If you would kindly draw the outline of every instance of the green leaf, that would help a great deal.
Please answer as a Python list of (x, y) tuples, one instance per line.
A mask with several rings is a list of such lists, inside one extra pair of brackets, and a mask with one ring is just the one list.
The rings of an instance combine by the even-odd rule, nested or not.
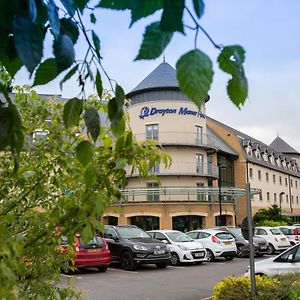
[(64, 6), (67, 10), (68, 13), (72, 18), (75, 13), (76, 9), (75, 10), (74, 0), (60, 0)]
[(114, 136), (118, 137), (122, 135), (125, 131), (126, 127), (125, 121), (123, 117), (121, 117), (121, 118), (117, 120), (113, 120), (113, 122), (111, 122), (111, 130)]
[(96, 53), (98, 58), (100, 58), (100, 40), (97, 34), (93, 31), (92, 32), (92, 38)]
[(17, 72), (22, 66), (22, 63), (18, 57), (19, 56), (15, 56), (12, 60), (6, 56), (2, 56), (1, 55), (0, 60), (3, 65), (9, 73), (12, 78), (14, 77), (14, 76)]
[(150, 15), (163, 8), (163, 0), (150, 0), (144, 1), (136, 0), (132, 0), (131, 15), (131, 25), (138, 20), (144, 17), (146, 17)]
[(183, 19), (183, 13), (185, 2), (185, 0), (164, 0), (164, 7), (162, 17), (160, 23), (161, 28), (163, 31), (170, 32), (174, 32), (176, 31), (184, 33), (183, 26), (182, 17)]
[(62, 89), (63, 82), (64, 84), (67, 81), (75, 74), (78, 69), (79, 65), (76, 64), (65, 76), (60, 82), (60, 89)]
[(56, 58), (57, 69), (58, 73), (59, 73), (70, 67), (74, 62), (75, 60), (75, 53), (73, 45), (71, 38), (67, 35), (60, 35), (55, 41), (53, 46), (54, 50), (55, 60)]
[(13, 125), (13, 121), (11, 113), (9, 108), (3, 108), (1, 105), (0, 107), (0, 150), (2, 150), (6, 148), (6, 147), (9, 143), (9, 139), (10, 135)]
[(96, 183), (97, 181), (97, 170), (95, 166), (90, 165), (90, 166), (87, 167), (84, 173), (84, 177), (85, 185), (88, 187)]
[(94, 24), (95, 24), (97, 20), (95, 15), (96, 14), (92, 13), (90, 15), (90, 22)]
[(68, 128), (72, 126), (78, 126), (83, 105), (82, 106), (82, 101), (77, 98), (73, 98), (69, 100), (68, 101), (64, 106), (63, 115), (63, 120), (66, 128)]
[(36, 71), (34, 80), (33, 85), (33, 86), (46, 84), (47, 83), (56, 78), (57, 74), (57, 70), (56, 63), (54, 58), (51, 58), (44, 61), (44, 62), (40, 64)]
[(189, 52), (184, 55), (178, 60), (176, 65), (177, 73), (177, 78), (181, 91), (183, 92), (200, 108), (203, 103), (207, 97), (210, 87), (212, 80), (213, 74), (212, 63), (209, 57), (204, 53), (197, 49)]
[(119, 112), (123, 110), (124, 105), (125, 95), (124, 91), (120, 85), (119, 87), (118, 83), (116, 86), (115, 97), (118, 108), (118, 110)]
[(86, 166), (92, 161), (93, 157), (93, 145), (88, 141), (83, 141), (79, 143), (76, 148), (76, 157), (80, 163), (84, 168)]
[(15, 46), (19, 57), (21, 61), (26, 67), (31, 74), (32, 74), (37, 65), (40, 63), (43, 53), (43, 41), (44, 39), (43, 34), (36, 24), (32, 23), (29, 19), (22, 17), (17, 17), (13, 23), (13, 30)]
[(204, 13), (204, 9), (205, 5), (203, 1), (204, 0), (193, 0), (193, 6), (196, 14), (198, 18), (202, 18), (201, 17)]
[(93, 230), (91, 224), (87, 224), (83, 229), (81, 233), (81, 237), (82, 237), (84, 243), (87, 244), (90, 242), (94, 235)]
[(75, 6), (78, 7), (81, 12), (83, 12), (84, 9), (86, 5), (89, 1), (90, 0), (75, 0)]
[(161, 30), (159, 22), (155, 22), (146, 27), (146, 29), (144, 35), (142, 44), (140, 48), (139, 53), (135, 60), (146, 59), (153, 59), (161, 55), (161, 54), (170, 41), (173, 35), (174, 34), (170, 32), (166, 32)]
[(79, 35), (79, 31), (77, 26), (76, 23), (73, 22), (72, 19), (68, 18), (61, 18), (60, 21), (61, 29), (60, 27), (61, 34), (65, 34), (69, 36), (72, 40), (74, 46), (75, 45), (78, 39)]
[(28, 9), (30, 18), (33, 23), (36, 21), (37, 15), (37, 9), (36, 4), (34, 0), (29, 0), (28, 3)]
[(103, 88), (101, 77), (100, 73), (97, 70), (96, 79), (96, 87), (97, 93), (100, 99), (102, 98)]
[(244, 104), (248, 94), (248, 85), (246, 77), (244, 72), (243, 63), (245, 59), (245, 51), (241, 46), (237, 45), (229, 46), (224, 47), (218, 58), (219, 67), (225, 72), (231, 74), (232, 78), (228, 81), (227, 90), (229, 97), (234, 104), (238, 107)]
[(108, 8), (116, 10), (123, 10), (130, 9), (131, 7), (131, 0), (101, 0), (99, 4), (96, 7)]
[(115, 169), (124, 169), (126, 166), (128, 162), (127, 163), (127, 159), (123, 158), (120, 158), (116, 160), (115, 163), (116, 164)]
[(55, 4), (53, 0), (49, 0), (47, 6), (48, 14), (48, 18), (51, 28), (53, 34), (56, 38), (59, 36), (60, 32), (60, 22), (58, 14), (58, 8)]
[(244, 104), (248, 94), (248, 83), (246, 78), (244, 77), (239, 77), (235, 76), (230, 80), (229, 81), (227, 87), (227, 91), (230, 98), (233, 103), (238, 107), (239, 107)]
[(91, 135), (95, 143), (100, 133), (100, 120), (98, 112), (93, 106), (85, 111), (84, 117), (85, 123), (87, 127), (88, 131)]

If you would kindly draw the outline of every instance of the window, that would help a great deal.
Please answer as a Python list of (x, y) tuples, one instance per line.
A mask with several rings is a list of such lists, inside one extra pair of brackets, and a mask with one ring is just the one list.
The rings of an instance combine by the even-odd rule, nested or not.
[(293, 186), (293, 180), (291, 178), (290, 182), (292, 188)]
[(283, 177), (279, 176), (279, 182), (281, 186), (282, 184), (282, 178)]
[(297, 206), (299, 204), (299, 200), (298, 196), (296, 196), (296, 200)]
[(151, 173), (156, 174), (160, 172), (160, 166), (158, 162), (155, 162), (153, 166), (149, 169), (149, 173)]
[[(198, 235), (201, 235), (197, 232), (191, 232), (187, 234), (191, 239), (197, 239), (198, 237)], [(200, 236), (199, 237), (200, 239)]]
[(167, 240), (167, 237), (163, 234), (159, 232), (156, 232), (155, 234), (155, 238), (161, 241), (163, 240)]
[(264, 199), (262, 197), (262, 193), (259, 193), (259, 200), (262, 201)]
[(267, 192), (267, 201), (270, 201), (270, 194), (271, 193)]
[(285, 185), (287, 186), (288, 185), (288, 181), (286, 177), (285, 179)]
[(261, 170), (258, 170), (258, 179), (261, 180)]
[(158, 124), (148, 124), (150, 125), (146, 125), (146, 139), (149, 140), (158, 140), (158, 132), (159, 128)]
[(286, 202), (288, 205), (289, 202), (288, 195), (286, 195)]
[(269, 182), (269, 173), (266, 173), (266, 182)]
[(273, 183), (276, 183), (276, 176), (277, 175), (273, 174)]
[(295, 187), (298, 188), (298, 183), (296, 179), (295, 182)]
[(293, 205), (294, 201), (294, 196), (291, 196), (291, 202)]
[(195, 140), (196, 145), (202, 145), (203, 129), (201, 126), (196, 125), (195, 127), (196, 131), (196, 135)]
[(277, 200), (277, 195), (278, 194), (274, 193), (274, 204), (276, 204)]
[[(159, 186), (158, 183), (148, 183), (147, 186), (148, 190), (147, 191), (147, 201), (154, 202), (158, 202), (160, 200), (159, 197), (159, 189), (158, 191)], [(154, 190), (151, 190), (152, 189)]]
[(253, 169), (251, 167), (249, 170), (249, 174), (250, 178), (253, 178)]
[(204, 158), (203, 154), (196, 154), (196, 170), (197, 174), (203, 175), (204, 171), (203, 168), (204, 170), (204, 166), (203, 164)]
[(204, 201), (205, 197), (204, 193), (203, 192), (202, 190), (201, 192), (201, 188), (204, 187), (204, 183), (197, 183), (197, 201)]
[(266, 230), (258, 228), (257, 230), (256, 228), (256, 233), (254, 234), (259, 235), (267, 235), (267, 234)]

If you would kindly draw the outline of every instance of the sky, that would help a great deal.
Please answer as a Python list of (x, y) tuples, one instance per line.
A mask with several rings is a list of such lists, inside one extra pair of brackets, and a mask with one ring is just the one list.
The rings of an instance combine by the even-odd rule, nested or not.
[[(203, 34), (198, 35), (198, 48), (210, 56), (214, 64), (214, 77), (210, 92), (210, 100), (206, 105), (207, 115), (249, 135), (267, 144), (271, 143), (278, 135), (294, 148), (300, 152), (300, 103), (299, 98), (300, 92), (300, 0), (281, 1), (277, 0), (205, 0), (205, 15), (200, 19), (201, 24), (217, 44), (228, 45), (240, 44), (246, 51), (245, 70), (249, 86), (249, 96), (245, 104), (240, 110), (231, 103), (226, 92), (226, 86), (230, 76), (219, 70), (216, 63), (218, 52)], [(130, 12), (121, 12), (98, 8), (95, 12), (97, 19), (96, 25), (88, 24), (88, 28), (94, 29), (100, 37), (101, 43), (101, 54), (103, 58), (103, 65), (111, 78), (117, 81), (124, 89), (126, 93), (130, 91), (164, 60), (162, 56), (154, 60), (134, 61), (141, 42), (145, 26), (159, 19), (160, 13), (154, 15), (137, 22), (130, 28)], [(165, 51), (166, 62), (175, 67), (177, 60), (184, 54), (194, 48), (194, 33), (186, 28), (185, 35), (176, 33)], [(59, 90), (59, 79), (44, 86), (40, 86), (35, 89), (40, 93), (59, 94), (67, 98), (75, 97), (78, 92), (75, 80), (65, 84), (63, 91)], [(15, 78), (15, 84), (24, 84), (30, 82), (29, 75), (22, 69)], [(76, 46), (76, 59), (83, 58), (85, 47), (81, 39)], [(48, 40), (45, 44), (44, 55), (51, 55), (51, 44)], [(87, 91), (88, 95), (94, 93), (93, 86), (89, 86)], [(185, 15), (185, 23), (192, 25), (191, 21)], [(104, 86), (109, 89), (108, 83), (104, 81)], [(84, 20), (90, 19), (86, 15)], [(187, 4), (192, 1), (186, 0)]]

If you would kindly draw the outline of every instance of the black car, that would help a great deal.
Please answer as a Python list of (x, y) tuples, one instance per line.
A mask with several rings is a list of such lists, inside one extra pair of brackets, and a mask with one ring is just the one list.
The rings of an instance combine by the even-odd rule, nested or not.
[[(242, 257), (249, 256), (250, 250), (249, 244), (247, 240), (243, 237), (240, 227), (231, 227), (222, 226), (217, 229), (221, 229), (226, 231), (230, 233), (234, 238), (236, 242), (237, 250), (237, 255), (238, 257)], [(253, 244), (254, 248), (255, 256), (260, 257), (264, 255), (264, 254), (268, 254), (268, 244), (266, 240), (262, 238), (257, 236), (253, 236)]]
[(118, 226), (106, 225), (105, 228), (104, 237), (108, 244), (109, 249), (111, 253), (112, 262), (118, 262), (122, 264), (123, 269), (131, 271), (136, 269), (137, 265), (142, 264), (155, 264), (159, 268), (166, 268), (169, 263), (170, 257), (170, 252), (167, 248), (166, 244), (153, 238), (147, 233), (138, 227), (131, 225)]

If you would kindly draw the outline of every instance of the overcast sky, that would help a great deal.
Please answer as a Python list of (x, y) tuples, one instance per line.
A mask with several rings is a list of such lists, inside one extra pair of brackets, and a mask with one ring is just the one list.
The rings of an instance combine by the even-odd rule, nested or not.
[[(215, 63), (218, 53), (203, 34), (198, 36), (198, 47), (209, 55), (214, 63), (215, 74), (210, 92), (211, 99), (207, 104), (207, 114), (211, 117), (216, 119), (270, 145), (277, 134), (293, 147), (300, 152), (299, 116), (300, 112), (300, 45), (300, 0), (281, 1), (277, 0), (207, 0), (204, 15), (200, 23), (209, 33), (216, 43), (225, 45), (240, 44), (245, 48), (246, 52), (245, 70), (249, 85), (249, 97), (240, 111), (230, 102), (226, 92), (226, 86), (229, 76), (218, 69)], [(133, 61), (137, 54), (144, 30), (145, 25), (157, 20), (159, 14), (138, 22), (129, 29), (130, 17), (129, 12), (120, 12), (100, 9), (95, 12), (98, 21), (95, 27), (91, 26), (98, 34), (101, 40), (101, 51), (103, 58), (103, 64), (110, 77), (114, 79), (128, 92), (132, 89), (154, 69), (162, 62), (163, 58), (147, 61)], [(193, 33), (187, 29), (185, 37), (177, 32), (165, 51), (166, 61), (174, 67), (179, 57), (193, 48)], [(45, 86), (38, 87), (37, 91), (41, 93), (53, 93), (60, 94), (58, 79)], [(62, 93), (63, 97), (73, 97), (77, 95), (76, 82), (67, 83)], [(30, 81), (24, 71), (20, 71), (16, 77), (15, 84), (24, 84)], [(85, 46), (79, 42), (76, 56), (79, 60), (84, 55)], [(46, 55), (51, 54), (50, 44), (46, 43), (44, 51)], [(93, 88), (89, 87), (88, 93), (93, 93)], [(192, 23), (186, 17), (187, 25)], [(106, 81), (104, 86), (109, 87)]]

